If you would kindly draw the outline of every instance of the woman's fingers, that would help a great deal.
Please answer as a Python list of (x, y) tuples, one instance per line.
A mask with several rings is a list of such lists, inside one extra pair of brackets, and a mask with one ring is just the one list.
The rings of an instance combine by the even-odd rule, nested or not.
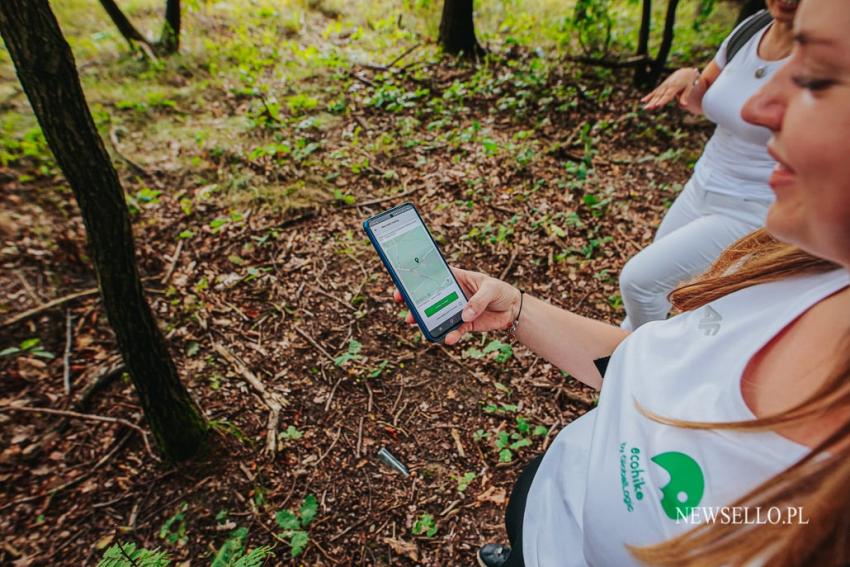
[(458, 268), (451, 268), (452, 271), (455, 277), (460, 284), (465, 297), (470, 297), (477, 291), (481, 281), (483, 281), (486, 277), (485, 275), (478, 272), (469, 271)]
[(661, 91), (647, 104), (647, 108), (659, 108), (665, 105), (673, 98), (674, 94), (671, 89), (667, 88)]
[(469, 298), (467, 303), (462, 312), (462, 317), (464, 322), (472, 322), (483, 313), (485, 313), (489, 305), (498, 299), (498, 289), (491, 279), (483, 283), (476, 293)]
[(472, 324), (468, 323), (464, 323), (456, 329), (447, 334), (444, 338), (444, 345), (450, 346), (458, 343), (462, 339), (463, 335), (472, 330)]
[(447, 334), (444, 339), (444, 345), (450, 346), (455, 344), (460, 341), (462, 335), (459, 330), (454, 330)]
[(689, 83), (681, 92), (678, 97), (678, 101), (681, 107), (685, 108), (689, 105), (689, 101), (692, 92), (695, 87), (694, 83)]

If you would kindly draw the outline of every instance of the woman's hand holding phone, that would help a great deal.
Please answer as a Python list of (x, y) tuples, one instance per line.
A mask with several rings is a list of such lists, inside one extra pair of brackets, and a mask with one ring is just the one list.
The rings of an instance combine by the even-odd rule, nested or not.
[[(509, 328), (517, 316), (520, 308), (521, 292), (516, 288), (505, 282), (482, 273), (455, 268), (451, 268), (469, 301), (462, 312), (463, 324), (445, 336), (445, 345), (455, 345), (465, 333), (475, 331), (481, 332)], [(402, 303), (403, 299), (398, 290), (394, 290), (394, 300)], [(415, 324), (412, 314), (408, 314), (407, 323)]]

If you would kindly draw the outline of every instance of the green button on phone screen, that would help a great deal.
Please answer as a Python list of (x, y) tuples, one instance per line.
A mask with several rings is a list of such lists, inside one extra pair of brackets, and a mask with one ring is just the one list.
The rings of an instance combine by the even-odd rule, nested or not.
[(425, 309), (426, 316), (430, 317), (452, 303), (458, 299), (458, 296), (456, 292), (452, 292), (435, 303)]

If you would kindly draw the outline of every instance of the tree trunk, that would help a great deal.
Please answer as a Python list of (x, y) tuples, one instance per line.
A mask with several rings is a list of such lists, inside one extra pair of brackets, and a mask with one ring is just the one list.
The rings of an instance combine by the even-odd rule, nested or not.
[(167, 0), (165, 12), (165, 20), (161, 34), (161, 37), (157, 45), (160, 52), (164, 54), (176, 53), (179, 49), (179, 44), (181, 23), (180, 0)]
[(636, 68), (634, 80), (635, 84), (642, 87), (648, 83), (648, 79), (650, 72), (649, 43), (651, 28), (652, 0), (643, 0), (642, 5), (641, 24), (639, 34), (636, 56), (643, 57), (646, 59), (646, 63), (641, 64)]
[(160, 39), (156, 43), (152, 44), (138, 31), (124, 14), (114, 0), (100, 0), (101, 4), (116, 26), (132, 47), (134, 41), (140, 42), (148, 54), (152, 56), (154, 51), (159, 54), (164, 55), (175, 53), (179, 50), (179, 46), (181, 26), (181, 17), (180, 0), (166, 0), (165, 17)]
[(101, 4), (127, 42), (133, 47), (133, 42), (137, 41), (150, 47), (148, 40), (138, 31), (123, 13), (114, 0), (100, 0)]
[(742, 5), (737, 18), (736, 26), (748, 17), (761, 10), (766, 8), (765, 0), (746, 0)]
[(483, 56), (485, 52), (476, 39), (473, 17), (473, 0), (444, 0), (439, 35), (439, 42), (445, 52), (454, 55), (462, 54), (466, 57), (476, 57)]
[(170, 461), (187, 459), (206, 444), (207, 425), (201, 413), (180, 381), (175, 367), (145, 298), (136, 264), (131, 226), (122, 187), (93, 121), (82, 90), (71, 51), (46, 0), (1, 0), (0, 5), (0, 31), (16, 68), (18, 76), (50, 147), (77, 199), (84, 221), (105, 311), (117, 338), (118, 345), (135, 386), (148, 422), (159, 447)]
[(676, 15), (676, 10), (680, 0), (668, 0), (665, 22), (661, 44), (657, 55), (653, 61), (647, 80), (648, 84), (655, 84), (663, 73), (672, 47), (674, 36), (674, 30)]

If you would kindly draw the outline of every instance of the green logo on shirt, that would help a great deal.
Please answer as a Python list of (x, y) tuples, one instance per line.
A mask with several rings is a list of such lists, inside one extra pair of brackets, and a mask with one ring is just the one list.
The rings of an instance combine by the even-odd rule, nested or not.
[[(704, 476), (698, 463), (688, 455), (680, 452), (664, 452), (649, 459), (665, 470), (670, 476), (669, 482), (660, 489), (662, 496), (660, 503), (666, 515), (671, 519), (675, 520), (687, 515), (697, 506), (703, 497), (705, 485)], [(620, 443), (619, 450), (620, 478), (624, 504), (630, 513), (636, 506), (649, 492), (642, 461), (643, 457), (642, 451), (637, 447), (628, 447), (626, 443)]]
[(689, 514), (694, 507), (698, 505), (702, 498), (705, 486), (704, 478), (701, 468), (693, 458), (681, 452), (666, 452), (655, 456), (650, 459), (670, 474), (670, 481), (661, 490), (662, 494), (661, 505), (666, 515), (671, 519), (676, 520)]

